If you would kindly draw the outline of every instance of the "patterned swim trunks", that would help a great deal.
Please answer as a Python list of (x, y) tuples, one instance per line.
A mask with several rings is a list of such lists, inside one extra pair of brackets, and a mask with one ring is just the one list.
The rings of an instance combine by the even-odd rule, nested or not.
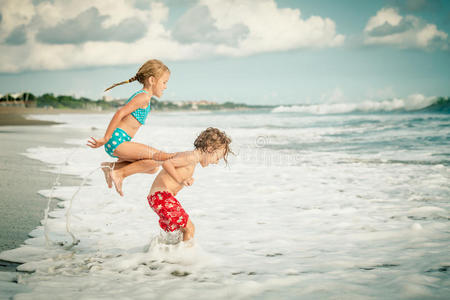
[(178, 229), (186, 227), (187, 222), (189, 217), (176, 198), (170, 193), (166, 191), (158, 191), (153, 194), (148, 196), (147, 198), (150, 206), (158, 215), (160, 217), (159, 222), (160, 227), (165, 231), (174, 231)]

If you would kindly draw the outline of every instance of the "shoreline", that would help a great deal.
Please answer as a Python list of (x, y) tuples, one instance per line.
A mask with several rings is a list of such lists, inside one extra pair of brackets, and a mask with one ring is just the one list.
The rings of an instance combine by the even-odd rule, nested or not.
[[(26, 124), (19, 124), (25, 126), (0, 126), (0, 137), (3, 143), (2, 151), (0, 153), (0, 175), (2, 179), (0, 185), (2, 192), (0, 196), (0, 210), (4, 212), (3, 216), (0, 220), (0, 253), (27, 245), (27, 240), (33, 237), (31, 233), (42, 225), (48, 202), (48, 198), (40, 194), (39, 191), (50, 189), (53, 184), (57, 175), (49, 171), (49, 165), (41, 161), (31, 158), (24, 154), (29, 149), (35, 147), (70, 147), (61, 137), (61, 130), (56, 127), (46, 125), (61, 123), (40, 121)], [(22, 274), (31, 272), (16, 270), (23, 263), (19, 261), (0, 259), (0, 299), (11, 299), (17, 294), (24, 292), (30, 292), (30, 288), (19, 283)], [(78, 186), (83, 180), (78, 176), (61, 174), (59, 178), (60, 185), (68, 186)], [(64, 130), (64, 136), (83, 137), (84, 133), (79, 133), (75, 130)], [(59, 202), (58, 198), (53, 198), (49, 207), (49, 212), (53, 211)], [(3, 113), (0, 117), (3, 121), (7, 114)]]
[(0, 106), (0, 126), (6, 126), (39, 125), (52, 125), (63, 124), (58, 122), (27, 119), (26, 116), (33, 114), (70, 114), (76, 113), (81, 114), (104, 113), (108, 113), (112, 111), (99, 111), (75, 109), (58, 109), (36, 108), (31, 108), (15, 106)]
[[(3, 126), (0, 131), (0, 137), (4, 143), (0, 155), (0, 163), (2, 167), (0, 171), (1, 180), (0, 185), (2, 191), (0, 205), (0, 209), (5, 212), (0, 221), (0, 252), (19, 247), (30, 237), (29, 233), (41, 225), (41, 221), (44, 217), (44, 210), (47, 205), (48, 199), (37, 192), (41, 190), (50, 189), (57, 175), (48, 171), (49, 166), (43, 162), (27, 157), (24, 153), (29, 149), (37, 146), (50, 147), (70, 147), (57, 137), (58, 130), (48, 126)], [(76, 176), (61, 175), (60, 180), (63, 185), (78, 185), (82, 180)], [(50, 212), (54, 208), (58, 200), (53, 198), (50, 207)], [(70, 136), (76, 136), (77, 132), (70, 132)], [(3, 270), (1, 262), (0, 263), (0, 270)]]
[[(106, 114), (115, 112), (117, 110), (91, 110), (85, 109), (53, 108), (50, 109), (46, 108), (35, 108), (16, 106), (0, 106), (0, 126), (11, 126), (34, 125), (53, 125), (64, 124), (58, 122), (29, 119), (26, 118), (27, 115), (40, 114)], [(202, 112), (226, 112), (235, 111), (237, 112), (264, 109), (262, 108), (245, 108), (240, 107), (240, 108), (209, 109), (188, 110), (178, 109), (165, 109), (152, 111), (153, 114), (179, 112), (195, 113)]]

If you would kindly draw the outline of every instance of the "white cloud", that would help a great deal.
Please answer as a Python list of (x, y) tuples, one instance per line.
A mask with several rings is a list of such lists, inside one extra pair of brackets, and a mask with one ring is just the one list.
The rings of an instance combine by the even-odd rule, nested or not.
[(237, 47), (232, 47), (224, 43), (217, 47), (217, 53), (228, 55), (237, 56), (248, 55), (261, 52), (278, 51), (300, 48), (310, 48), (333, 47), (342, 45), (344, 41), (345, 37), (336, 33), (335, 23), (330, 19), (317, 16), (312, 16), (307, 19), (302, 19), (300, 9), (278, 8), (273, 0), (268, 0), (254, 1), (250, 0), (244, 1), (202, 0), (200, 4), (208, 7), (212, 18), (216, 21), (215, 24), (219, 30), (224, 30), (232, 28), (232, 26), (241, 25), (248, 28), (248, 33), (245, 38), (240, 40)]
[(432, 24), (427, 24), (423, 19), (410, 15), (403, 16), (399, 15), (398, 10), (394, 8), (381, 8), (376, 15), (370, 18), (364, 30), (364, 43), (368, 45), (393, 45), (402, 48), (417, 48), (427, 50), (436, 49), (440, 49), (444, 50), (448, 49), (448, 34), (437, 29), (436, 25)]
[[(102, 23), (110, 18), (107, 16), (101, 15), (96, 7), (92, 7), (70, 20), (66, 20), (54, 26), (40, 29), (36, 36), (37, 40), (44, 43), (53, 44), (80, 44), (89, 41), (121, 41), (130, 43), (139, 39), (145, 35), (147, 28), (145, 23), (134, 18), (127, 18), (117, 25), (113, 25), (105, 28)], [(15, 38), (20, 40), (20, 34), (16, 34), (19, 38)]]
[[(31, 0), (3, 0), (0, 6), (0, 13), (2, 17), (0, 29), (0, 72), (16, 72), (24, 70), (52, 70), (79, 67), (133, 64), (140, 64), (151, 58), (158, 58), (164, 60), (191, 60), (216, 56), (243, 56), (262, 52), (279, 51), (300, 48), (316, 48), (341, 46), (345, 37), (336, 33), (335, 23), (331, 19), (314, 16), (303, 20), (299, 9), (278, 8), (274, 0), (255, 0), (239, 1), (227, 0), (199, 1), (191, 9), (208, 13), (203, 19), (192, 12), (180, 18), (188, 21), (191, 27), (203, 30), (201, 35), (191, 30), (182, 31), (185, 36), (181, 40), (176, 27), (172, 30), (166, 27), (170, 9), (162, 2), (151, 1), (144, 10), (142, 3), (130, 0), (72, 0), (56, 0), (35, 2)], [(426, 40), (428, 34), (424, 33), (422, 39)], [(123, 35), (130, 31), (129, 38)], [(131, 32), (130, 28), (135, 28), (137, 32)]]
[(370, 31), (386, 23), (391, 25), (393, 26), (397, 26), (403, 18), (398, 14), (396, 9), (392, 8), (383, 8), (377, 12), (376, 16), (371, 17), (368, 22), (365, 28), (366, 32)]
[(201, 5), (196, 5), (185, 13), (177, 22), (172, 31), (172, 36), (178, 41), (185, 44), (199, 43), (226, 44), (236, 46), (241, 39), (245, 39), (249, 32), (247, 26), (240, 24), (234, 24), (228, 28), (220, 29), (215, 25), (215, 19), (213, 19), (207, 6)]
[[(26, 8), (21, 12), (20, 6), (16, 6), (16, 0), (5, 1), (0, 8), (0, 12), (3, 16), (0, 34), (1, 39), (0, 48), (1, 57), (0, 72), (15, 72), (23, 70), (35, 70), (44, 69), (51, 70), (78, 67), (114, 65), (141, 63), (152, 57), (160, 57), (174, 59), (179, 59), (181, 54), (186, 54), (186, 49), (180, 49), (176, 43), (171, 41), (169, 31), (161, 24), (168, 19), (168, 8), (160, 3), (152, 3), (150, 10), (142, 10), (135, 8), (130, 1), (110, 0), (97, 1), (83, 0), (73, 1), (55, 0), (51, 2), (42, 2), (34, 6), (30, 0), (22, 0), (21, 5)], [(117, 29), (119, 25), (132, 18), (146, 25), (145, 36), (132, 43), (113, 40), (97, 40), (91, 38), (82, 43), (76, 40), (72, 43), (64, 42), (52, 43), (49, 38), (40, 41), (37, 37), (40, 31), (51, 29), (57, 31), (59, 25), (64, 24), (71, 20), (76, 20), (77, 16), (94, 8), (103, 16), (103, 23), (98, 25), (104, 27), (106, 33), (111, 32), (111, 28)], [(25, 44), (19, 46), (6, 44), (5, 39), (19, 26), (25, 26), (27, 38)], [(88, 29), (72, 27), (72, 31), (78, 29), (82, 32)], [(100, 28), (92, 28), (94, 32)], [(130, 31), (130, 35), (136, 34)], [(136, 28), (137, 31), (143, 28)], [(94, 37), (98, 37), (97, 33)]]
[(35, 14), (35, 10), (33, 5), (30, 0), (17, 0), (13, 1), (1, 1), (0, 11), (2, 18), (0, 29), (0, 39), (4, 39), (16, 28), (22, 25), (29, 24)]

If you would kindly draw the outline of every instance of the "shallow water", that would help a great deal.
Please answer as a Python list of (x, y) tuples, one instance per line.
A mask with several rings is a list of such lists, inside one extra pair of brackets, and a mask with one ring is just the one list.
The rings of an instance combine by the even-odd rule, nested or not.
[[(222, 165), (196, 169), (194, 185), (180, 192), (178, 198), (197, 227), (194, 245), (168, 245), (161, 240), (156, 215), (148, 206), (146, 197), (155, 175), (135, 175), (125, 181), (123, 198), (106, 188), (101, 170), (95, 172), (73, 201), (69, 219), (71, 230), (80, 242), (70, 248), (72, 240), (66, 231), (66, 212), (77, 187), (59, 186), (54, 193), (61, 201), (49, 220), (50, 238), (55, 244), (46, 249), (42, 226), (35, 229), (24, 247), (0, 254), (0, 258), (24, 262), (18, 269), (35, 273), (20, 275), (19, 283), (29, 289), (15, 296), (19, 299), (30, 299), (46, 295), (85, 299), (114, 297), (135, 299), (180, 298), (287, 299), (303, 298), (310, 299), (424, 299), (445, 299), (450, 291), (449, 269), (450, 223), (449, 205), (450, 185), (450, 119), (448, 115), (414, 113), (317, 115), (264, 111), (246, 112), (186, 113), (155, 113), (138, 133), (136, 140), (166, 151), (182, 151), (191, 149), (192, 142), (200, 131), (209, 126), (220, 127), (232, 137), (235, 156), (231, 156), (229, 168)], [(85, 139), (67, 139), (73, 149), (53, 147), (33, 147), (26, 152), (28, 157), (40, 160), (67, 174), (85, 176), (95, 169), (102, 160), (109, 159), (102, 149), (93, 150), (83, 146)], [(56, 126), (60, 128), (76, 128), (100, 136), (109, 120), (109, 115), (47, 115), (38, 118), (57, 121), (63, 119), (70, 123)]]

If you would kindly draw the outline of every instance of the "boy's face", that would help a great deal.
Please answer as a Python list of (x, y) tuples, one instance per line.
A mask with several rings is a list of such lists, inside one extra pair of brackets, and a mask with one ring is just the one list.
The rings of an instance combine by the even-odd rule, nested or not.
[(201, 166), (204, 167), (208, 166), (210, 164), (216, 164), (220, 161), (219, 160), (223, 158), (225, 154), (225, 149), (224, 147), (215, 150), (211, 152), (204, 152), (203, 155), (202, 159), (200, 161)]

